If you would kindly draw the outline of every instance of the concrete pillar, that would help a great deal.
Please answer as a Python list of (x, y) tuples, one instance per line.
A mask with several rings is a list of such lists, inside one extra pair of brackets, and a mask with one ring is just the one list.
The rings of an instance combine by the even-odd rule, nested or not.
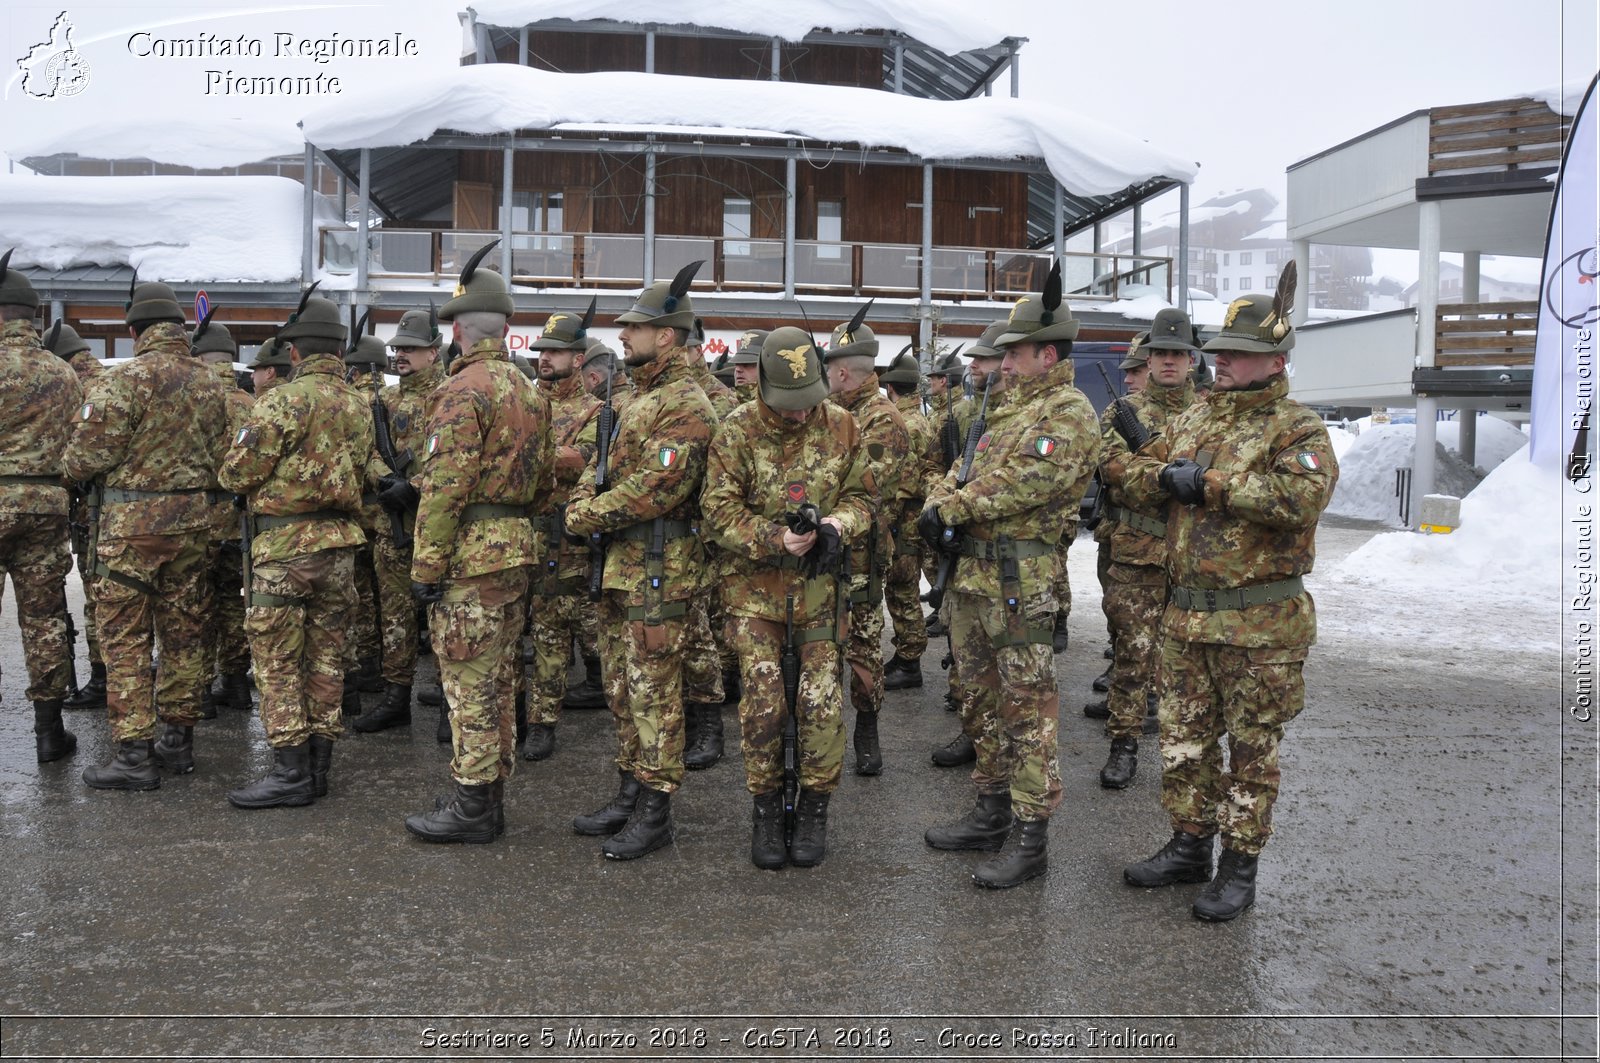
[(1463, 254), (1462, 294), (1461, 302), (1472, 303), (1480, 301), (1481, 295), (1481, 251), (1468, 251)]
[(654, 151), (648, 151), (645, 160), (644, 242), (643, 255), (643, 285), (647, 286), (654, 281), (655, 274), (655, 233), (656, 227), (655, 208), (656, 158)]
[[(1416, 364), (1424, 368), (1434, 367), (1436, 354), (1436, 318), (1438, 298), (1441, 232), (1440, 203), (1436, 200), (1424, 200), (1419, 205), (1418, 306)], [(1416, 403), (1416, 427), (1412, 482), (1413, 518), (1419, 513), (1421, 498), (1434, 492), (1438, 402), (1435, 398), (1418, 396)]]
[(922, 181), (921, 284), (920, 290), (921, 310), (924, 320), (931, 313), (932, 301), (931, 291), (932, 283), (933, 210), (934, 179), (932, 163), (924, 162), (923, 166)]
[(512, 234), (513, 226), (514, 150), (508, 144), (503, 150), (502, 194), (501, 209), (501, 242), (500, 249), (501, 275), (509, 284), (513, 269)]
[(1458, 451), (1463, 461), (1470, 466), (1476, 466), (1476, 440), (1479, 410), (1464, 408), (1458, 411)]
[(795, 157), (792, 153), (785, 161), (785, 192), (784, 259), (784, 294), (791, 299), (795, 293), (796, 253), (795, 249), (797, 201), (797, 166)]
[(357, 230), (358, 235), (356, 287), (357, 296), (364, 302), (369, 285), (369, 262), (370, 168), (370, 148), (361, 148), (359, 154), (358, 182), (359, 186)]
[(1290, 316), (1292, 325), (1297, 327), (1304, 324), (1308, 318), (1312, 296), (1311, 254), (1309, 240), (1295, 240), (1292, 250), (1298, 276), (1298, 292)]
[(648, 30), (645, 36), (645, 73), (655, 73), (655, 68), (656, 35), (654, 30)]

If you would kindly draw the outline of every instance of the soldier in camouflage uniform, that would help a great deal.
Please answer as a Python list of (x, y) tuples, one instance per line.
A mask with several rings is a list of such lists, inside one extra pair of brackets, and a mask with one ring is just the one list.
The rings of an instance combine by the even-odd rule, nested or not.
[(758, 393), (759, 359), (767, 334), (766, 330), (751, 329), (745, 332), (740, 339), (738, 348), (729, 362), (733, 375), (733, 388), (736, 396), (741, 404), (755, 399)]
[(246, 620), (264, 728), (275, 755), (275, 768), (256, 782), (228, 793), (229, 802), (242, 809), (305, 805), (326, 794), (334, 744), (341, 732), (341, 706), (351, 611), (355, 606), (354, 553), (366, 540), (360, 524), (365, 459), (372, 446), (371, 419), (363, 398), (345, 379), (341, 357), (348, 334), (337, 305), (308, 294), (278, 336), (289, 348), (293, 378), (258, 398), (245, 425), (236, 432), (218, 477), (225, 488), (248, 497), (250, 583)]
[[(1314, 604), (1301, 579), (1313, 566), (1316, 525), (1334, 490), (1339, 471), (1328, 435), (1318, 415), (1287, 397), (1286, 360), (1295, 338), (1289, 320), (1295, 284), (1292, 262), (1272, 296), (1249, 295), (1229, 304), (1220, 333), (1203, 348), (1215, 355), (1215, 391), (1170, 421), (1165, 439), (1155, 439), (1129, 460), (1125, 488), (1131, 503), (1150, 506), (1168, 497), (1166, 564), (1172, 589), (1162, 621), (1161, 694), (1162, 799), (1175, 833), (1163, 850), (1123, 872), (1130, 885), (1153, 886), (1212, 880), (1192, 906), (1196, 917), (1213, 922), (1234, 919), (1254, 901), (1258, 857), (1271, 832), (1271, 812), (1279, 787), (1278, 750), (1285, 725), (1304, 708), (1303, 663), (1316, 634)], [(1223, 851), (1212, 879), (1212, 838), (1222, 834)], [(1228, 737), (1228, 768), (1224, 770), (1220, 740)]]
[[(720, 571), (716, 548), (707, 540), (703, 592), (689, 599), (684, 666), (685, 738), (684, 765), (688, 770), (703, 770), (721, 759), (724, 747), (721, 711), (727, 695), (723, 678), (728, 670), (737, 668), (737, 655), (724, 639), (721, 621), (713, 628), (711, 603), (716, 593), (716, 574)], [(696, 317), (684, 355), (692, 375), (708, 398), (716, 415), (714, 427), (740, 403), (734, 391), (712, 378), (703, 357), (704, 335), (703, 321)]]
[[(841, 777), (844, 746), (842, 690), (839, 685), (842, 605), (837, 573), (804, 571), (806, 554), (825, 549), (818, 530), (799, 535), (788, 526), (786, 515), (809, 503), (844, 544), (866, 534), (874, 519), (875, 494), (865, 450), (853, 416), (825, 400), (829, 390), (812, 339), (800, 329), (785, 326), (767, 335), (760, 357), (760, 398), (737, 409), (718, 431), (711, 448), (702, 499), (707, 535), (724, 551), (724, 606), (746, 686), (740, 712), (747, 786), (753, 797), (752, 863), (763, 869), (816, 866), (825, 857), (827, 804)], [(790, 617), (800, 666), (796, 716), (799, 787), (792, 846), (784, 848), (782, 735), (788, 710), (780, 669)]]
[(916, 356), (907, 349), (878, 376), (906, 425), (911, 445), (901, 477), (904, 499), (893, 518), (894, 557), (884, 579), (884, 596), (893, 629), (894, 656), (883, 668), (886, 691), (922, 687), (921, 660), (928, 641), (920, 599), (924, 544), (915, 531), (915, 522), (922, 508), (927, 485), (941, 479), (948, 468), (943, 465), (938, 434), (922, 407), (922, 379)]
[[(108, 713), (119, 752), (108, 765), (86, 769), (84, 783), (99, 789), (153, 789), (161, 785), (156, 764), (180, 774), (194, 770), (193, 724), (199, 719), (211, 592), (206, 565), (215, 469), (225, 443), (226, 401), (211, 372), (192, 353), (183, 317), (171, 287), (158, 283), (137, 284), (127, 305), (126, 321), (137, 338), (134, 359), (93, 378), (65, 454), (66, 471), (74, 480), (96, 480), (99, 515), (92, 567), (101, 580), (95, 609), (108, 671)], [(159, 673), (152, 681), (151, 662), (159, 640)], [(154, 740), (158, 712), (164, 726), (159, 743)]]
[(1063, 507), (1077, 503), (1073, 492), (1097, 460), (1098, 438), (1092, 405), (1071, 384), (1070, 342), (1079, 328), (1060, 298), (1059, 273), (1053, 268), (1043, 296), (1020, 299), (1010, 315), (1008, 330), (994, 339), (995, 348), (1003, 351), (1008, 400), (979, 440), (969, 480), (957, 488), (959, 469), (931, 492), (918, 526), (929, 543), (940, 542), (945, 528), (957, 528), (958, 561), (949, 589), (955, 650), (966, 697), (981, 722), (976, 738), (978, 803), (965, 819), (949, 826), (930, 829), (924, 837), (933, 848), (1002, 850), (972, 874), (975, 884), (993, 889), (1015, 886), (1046, 871), (1048, 819), (1061, 800), (1056, 734), (1059, 701), (1049, 634), (1057, 603), (1054, 597), (1055, 537), (1061, 535)]
[(274, 388), (287, 382), (292, 374), (293, 366), (290, 357), (289, 344), (277, 336), (259, 345), (250, 364), (254, 397), (258, 401)]
[(697, 317), (690, 331), (689, 342), (686, 346), (685, 357), (693, 375), (711, 403), (719, 422), (736, 408), (740, 401), (733, 389), (714, 376), (704, 357), (705, 333), (703, 321)]
[(29, 679), (27, 697), (33, 703), (37, 761), (44, 764), (73, 754), (77, 739), (63, 728), (61, 714), (71, 672), (63, 582), (70, 563), (67, 549), (69, 496), (62, 474), (61, 455), (82, 393), (76, 373), (41, 345), (32, 323), (40, 301), (25, 274), (8, 268), (11, 251), (0, 257), (0, 592), (9, 574), (16, 600), (23, 655)]
[(883, 768), (877, 721), (884, 694), (884, 665), (882, 657), (883, 609), (883, 578), (893, 557), (894, 543), (890, 527), (913, 486), (902, 481), (912, 441), (903, 418), (893, 404), (881, 394), (872, 365), (880, 346), (871, 328), (861, 323), (866, 307), (852, 320), (836, 327), (824, 357), (833, 401), (854, 415), (879, 493), (873, 528), (853, 542), (850, 553), (851, 607), (847, 653), (852, 704), (856, 711), (853, 737), (858, 775), (878, 775)]
[[(381, 661), (382, 646), (375, 552), (378, 525), (389, 523), (387, 513), (379, 503), (377, 491), (365, 490), (359, 518), (366, 541), (355, 553), (356, 604), (349, 614), (351, 630), (347, 643), (350, 669), (345, 676), (342, 709), (345, 715), (357, 716), (363, 712), (361, 694), (384, 690)], [(352, 332), (343, 357), (347, 382), (370, 404), (381, 399), (387, 356), (384, 345), (376, 336), (365, 334), (367, 315), (363, 316)], [(370, 454), (364, 451), (358, 458), (364, 475)]]
[(614, 351), (597, 336), (590, 334), (588, 346), (581, 359), (581, 371), (585, 391), (593, 397), (605, 401), (608, 396), (619, 418), (635, 396), (632, 382)]
[[(1110, 752), (1099, 779), (1102, 787), (1121, 790), (1131, 784), (1137, 771), (1138, 735), (1157, 733), (1154, 707), (1159, 686), (1160, 620), (1166, 604), (1166, 507), (1164, 501), (1152, 506), (1132, 506), (1122, 490), (1130, 452), (1127, 444), (1112, 426), (1115, 405), (1108, 405), (1101, 419), (1101, 483), (1106, 495), (1102, 527), (1106, 527), (1109, 557), (1103, 584), (1102, 608), (1113, 630), (1114, 654), (1108, 701)], [(1169, 421), (1195, 401), (1189, 375), (1193, 330), (1183, 311), (1170, 308), (1160, 311), (1144, 341), (1121, 362), (1130, 377), (1130, 395), (1124, 403), (1152, 435), (1163, 435)]]
[(412, 571), (415, 596), (429, 605), (429, 625), (451, 715), (454, 754), (450, 770), (455, 790), (431, 811), (406, 817), (406, 830), (427, 842), (488, 843), (504, 831), (504, 787), (515, 766), (515, 702), (530, 575), (538, 560), (532, 516), (547, 508), (554, 467), (550, 403), (511, 362), (504, 340), (515, 306), (502, 277), (477, 265), (497, 241), (490, 242), (468, 260), (452, 298), (439, 313), (453, 324), (453, 340), (464, 352), (450, 361), (447, 380), (437, 390), (428, 422)]
[(605, 492), (598, 493), (591, 475), (576, 487), (567, 511), (568, 533), (608, 535), (603, 582), (601, 646), (608, 700), (617, 724), (619, 789), (607, 806), (573, 821), (576, 832), (589, 835), (613, 835), (601, 847), (606, 858), (632, 860), (671, 842), (670, 798), (682, 779), (684, 654), (689, 600), (703, 588), (705, 552), (695, 528), (698, 518), (698, 496), (716, 415), (685, 360), (683, 350), (695, 317), (687, 292), (695, 267), (688, 267), (671, 282), (659, 282), (646, 289), (620, 319), (625, 360), (634, 369), (635, 397), (621, 415), (610, 453)]
[[(84, 493), (73, 490), (69, 511), (69, 536), (72, 552), (84, 590), (84, 616), (83, 631), (91, 668), (91, 679), (74, 695), (68, 695), (63, 704), (67, 710), (104, 709), (106, 701), (106, 672), (99, 640), (94, 605), (98, 582), (92, 571), (88, 556), (89, 534), (88, 498)], [(47, 332), (44, 345), (73, 368), (81, 387), (86, 387), (90, 377), (103, 371), (103, 365), (94, 355), (90, 344), (81, 338), (73, 327), (58, 320)]]
[(529, 732), (523, 755), (528, 760), (543, 760), (555, 752), (555, 727), (568, 692), (565, 679), (574, 641), (580, 643), (587, 677), (594, 682), (594, 697), (584, 690), (573, 691), (587, 708), (603, 705), (597, 639), (596, 606), (588, 600), (588, 547), (566, 539), (562, 514), (568, 498), (596, 452), (598, 415), (604, 403), (585, 392), (575, 361), (587, 349), (593, 306), (587, 314), (552, 313), (534, 346), (539, 352), (539, 390), (551, 404), (551, 436), (554, 447), (554, 487), (549, 498), (550, 508), (536, 516), (542, 541), (544, 565), (533, 575), (530, 632), (534, 651), (533, 674), (528, 690)]
[(418, 648), (418, 623), (411, 591), (412, 541), (418, 495), (416, 488), (425, 458), (426, 422), (435, 392), (444, 375), (438, 359), (443, 338), (431, 313), (415, 309), (404, 314), (389, 342), (400, 382), (384, 387), (380, 394), (381, 409), (400, 469), (392, 469), (375, 445), (366, 467), (367, 487), (375, 492), (384, 516), (377, 521), (373, 548), (381, 630), (381, 667), (384, 683), (383, 702), (352, 722), (353, 731), (373, 733), (411, 723), (413, 684)]

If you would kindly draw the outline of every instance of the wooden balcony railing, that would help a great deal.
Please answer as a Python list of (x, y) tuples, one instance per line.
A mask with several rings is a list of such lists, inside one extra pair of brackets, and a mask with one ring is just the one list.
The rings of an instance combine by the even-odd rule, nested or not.
[(1429, 175), (1441, 175), (1465, 171), (1504, 172), (1534, 165), (1549, 166), (1559, 163), (1570, 119), (1555, 113), (1545, 103), (1523, 98), (1468, 105), (1433, 108), (1429, 113)]
[(1442, 304), (1437, 307), (1435, 364), (1440, 367), (1527, 366), (1533, 363), (1539, 304), (1535, 301), (1458, 304)]

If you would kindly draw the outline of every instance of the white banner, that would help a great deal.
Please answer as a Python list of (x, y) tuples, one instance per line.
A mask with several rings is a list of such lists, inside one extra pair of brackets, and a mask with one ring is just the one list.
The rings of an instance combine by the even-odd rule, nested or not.
[(1599, 424), (1592, 423), (1596, 383), (1595, 332), (1600, 319), (1600, 260), (1596, 260), (1600, 231), (1597, 209), (1598, 198), (1595, 81), (1591, 81), (1573, 124), (1561, 164), (1548, 233), (1542, 280), (1532, 387), (1530, 461), (1576, 480), (1588, 478)]

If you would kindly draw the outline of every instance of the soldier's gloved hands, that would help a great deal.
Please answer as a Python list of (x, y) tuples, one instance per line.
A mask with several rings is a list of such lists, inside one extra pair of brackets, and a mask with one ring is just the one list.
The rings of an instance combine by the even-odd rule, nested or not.
[(946, 526), (937, 504), (928, 507), (919, 514), (916, 525), (919, 534), (927, 545), (934, 550), (940, 550), (943, 546), (943, 534)]
[(395, 476), (392, 483), (385, 486), (377, 496), (377, 503), (386, 510), (393, 512), (403, 512), (415, 506), (420, 500), (420, 493), (408, 480)]
[(816, 532), (816, 540), (811, 548), (804, 556), (802, 571), (807, 578), (836, 574), (840, 568), (842, 559), (842, 539), (838, 527), (832, 523), (821, 523)]
[(441, 584), (436, 582), (426, 583), (413, 581), (411, 585), (413, 597), (421, 604), (428, 605), (440, 601), (443, 596), (443, 589)]
[(1176, 501), (1187, 505), (1200, 505), (1204, 503), (1204, 468), (1190, 459), (1179, 459), (1163, 468), (1159, 476), (1159, 483)]
[(243, 494), (236, 494), (232, 496), (232, 504), (234, 508), (242, 512), (247, 511), (248, 507), (248, 497)]

